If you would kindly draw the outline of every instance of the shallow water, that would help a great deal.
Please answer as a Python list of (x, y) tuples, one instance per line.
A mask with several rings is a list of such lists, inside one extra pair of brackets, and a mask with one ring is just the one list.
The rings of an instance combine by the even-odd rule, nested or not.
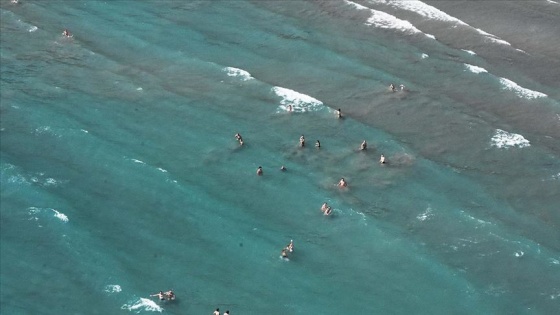
[[(1, 310), (7, 314), (117, 314), (161, 312), (173, 314), (209, 314), (216, 308), (236, 314), (366, 314), (554, 314), (560, 307), (560, 112), (557, 74), (550, 69), (560, 61), (551, 51), (559, 44), (557, 34), (543, 31), (539, 45), (504, 30), (514, 15), (522, 26), (537, 22), (545, 30), (559, 19), (560, 4), (544, 0), (525, 6), (507, 2), (430, 2), (381, 0), (356, 2), (207, 1), (67, 2), (23, 1), (17, 5), (1, 1), (0, 167), (1, 171)], [(178, 300), (159, 303), (149, 294), (173, 288)], [(293, 238), (296, 247), (288, 262), (279, 258), (281, 249)], [(480, 18), (484, 5), (497, 16), (495, 25)], [(326, 201), (335, 209), (331, 217), (322, 216), (319, 208)], [(404, 91), (389, 92), (389, 83), (406, 86)], [(335, 186), (342, 176), (350, 183), (345, 190)], [(72, 39), (59, 35), (65, 27), (73, 33)], [(234, 140), (237, 131), (244, 137), (243, 147)], [(367, 152), (357, 150), (364, 139), (369, 143)], [(382, 153), (389, 162), (384, 166), (377, 162)], [(258, 165), (264, 168), (264, 176), (255, 176)], [(297, 147), (303, 133), (307, 147)], [(551, 67), (535, 68), (536, 63), (548, 63)], [(334, 118), (339, 107), (345, 118)]]

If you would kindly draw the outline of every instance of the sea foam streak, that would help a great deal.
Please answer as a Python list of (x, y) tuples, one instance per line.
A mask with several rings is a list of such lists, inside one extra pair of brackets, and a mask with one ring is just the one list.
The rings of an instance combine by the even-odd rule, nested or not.
[(464, 64), (467, 69), (473, 73), (477, 74), (482, 73), (486, 73), (489, 72), (485, 69), (481, 67), (476, 66), (468, 64)]
[(66, 223), (67, 222), (69, 221), (68, 217), (64, 214), (54, 209), (50, 209), (56, 214), (53, 215), (62, 221)]
[(301, 112), (316, 111), (321, 109), (324, 107), (322, 102), (312, 97), (289, 89), (280, 87), (273, 87), (272, 91), (283, 99), (280, 102), (279, 110), (288, 111), (288, 105), (292, 105), (293, 111), (296, 112)]
[(254, 79), (250, 74), (250, 73), (244, 70), (232, 67), (227, 67), (223, 69), (227, 74), (228, 76), (239, 77), (241, 80), (246, 81)]
[(142, 311), (145, 311), (162, 312), (164, 309), (158, 305), (153, 301), (149, 299), (143, 298), (139, 298), (139, 299), (129, 304), (124, 304), (120, 309), (132, 311), (139, 313)]
[(502, 85), (504, 89), (513, 91), (520, 97), (529, 99), (533, 99), (538, 98), (547, 97), (547, 95), (543, 93), (524, 88), (512, 81), (504, 78), (500, 78), (500, 82)]
[(521, 135), (513, 133), (510, 133), (500, 129), (496, 129), (495, 135), (491, 138), (491, 145), (500, 148), (516, 147), (521, 148), (530, 146), (530, 142)]
[(122, 287), (121, 289), (120, 285), (107, 285), (104, 290), (105, 292), (110, 293), (118, 293), (122, 291)]
[(403, 9), (414, 12), (430, 19), (451, 22), (467, 26), (468, 24), (436, 8), (426, 4), (420, 1), (406, 0), (407, 1), (399, 0), (395, 0), (390, 2), (391, 5), (396, 6)]
[(424, 17), (435, 20), (453, 23), (475, 29), (480, 34), (484, 35), (488, 39), (493, 42), (499, 43), (504, 45), (511, 46), (509, 42), (505, 41), (494, 35), (473, 27), (459, 19), (449, 15), (446, 13), (432, 6), (417, 0), (395, 0), (391, 1), (381, 0), (369, 0), (373, 3), (379, 3), (389, 5), (401, 9), (416, 13)]
[[(415, 27), (409, 22), (404, 20), (399, 19), (394, 16), (384, 12), (371, 9), (351, 1), (345, 0), (345, 4), (346, 3), (360, 10), (368, 10), (371, 14), (366, 23), (366, 25), (371, 25), (379, 28), (390, 29), (394, 29), (414, 34), (422, 32)], [(428, 36), (432, 38), (434, 36)]]

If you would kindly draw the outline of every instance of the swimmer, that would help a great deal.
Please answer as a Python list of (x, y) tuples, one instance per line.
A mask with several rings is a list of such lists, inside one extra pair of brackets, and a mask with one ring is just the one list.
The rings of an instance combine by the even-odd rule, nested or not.
[(220, 315), (220, 312), (218, 307), (213, 313), (213, 315)]
[(344, 178), (341, 178), (338, 184), (339, 187), (347, 187), (347, 183)]
[(293, 112), (293, 107), (291, 104), (287, 106), (287, 111), (289, 112)]
[(11, 3), (14, 4), (18, 4), (19, 2), (19, 0), (11, 0)]
[(64, 29), (64, 31), (62, 33), (63, 36), (68, 37), (72, 37), (72, 36), (68, 30), (66, 29)]
[(320, 148), (321, 146), (319, 139), (318, 141), (317, 139), (315, 146), (315, 147)]
[(321, 210), (321, 211), (324, 215), (328, 215), (327, 216), (331, 214), (332, 210), (332, 209), (326, 202), (322, 205)]
[(397, 91), (396, 90), (395, 86), (393, 86), (395, 85), (391, 83), (389, 87), (389, 89), (393, 92)]
[(337, 111), (336, 109), (336, 117), (340, 119), (341, 117), (342, 119), (342, 115), (340, 107)]
[(283, 248), (285, 249), (282, 249), (281, 254), (281, 258), (284, 259), (288, 259), (288, 256), (287, 249)]
[(227, 310), (222, 314), (225, 315), (229, 315), (230, 314), (229, 310)]
[(258, 176), (262, 176), (263, 175), (263, 171), (262, 166), (259, 166), (257, 169), (256, 173)]
[(363, 140), (363, 141), (360, 146), (360, 150), (365, 151), (363, 150), (367, 150), (367, 144), (366, 140)]
[(294, 248), (293, 241), (292, 239), (289, 244), (286, 247), (286, 248), (289, 252), (293, 252)]
[(244, 145), (242, 144), (244, 143), (242, 137), (238, 132), (237, 134), (236, 132), (235, 137), (238, 141), (240, 144), (240, 145)]
[(159, 291), (158, 293), (150, 295), (151, 296), (153, 297), (156, 296), (160, 299), (158, 300), (163, 300), (165, 299), (163, 291)]
[(386, 163), (385, 158), (385, 157), (382, 153), (380, 157), (379, 163), (384, 164)]
[(280, 169), (282, 171), (287, 171), (286, 167), (282, 165)]
[(163, 294), (167, 297), (167, 300), (173, 300), (175, 299), (175, 295), (173, 291), (171, 290), (168, 291)]
[(403, 91), (404, 91), (405, 87), (403, 84), (400, 84), (400, 90)]
[(300, 143), (300, 147), (304, 147), (305, 145), (305, 139), (303, 134), (300, 138), (299, 143)]

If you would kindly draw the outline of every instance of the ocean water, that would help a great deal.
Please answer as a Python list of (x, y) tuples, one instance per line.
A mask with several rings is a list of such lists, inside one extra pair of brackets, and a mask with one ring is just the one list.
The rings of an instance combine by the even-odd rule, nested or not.
[[(0, 314), (209, 314), (217, 308), (237, 314), (555, 314), (560, 310), (560, 54), (560, 4), (556, 1), (191, 1), (6, 1), (0, 1), (0, 207)], [(178, 300), (160, 302), (149, 295), (172, 288)], [(296, 248), (287, 261), (280, 259), (280, 251), (292, 239)], [(326, 201), (335, 213), (327, 218), (319, 210)], [(349, 182), (347, 189), (335, 187), (341, 177)], [(246, 143), (241, 147), (233, 136), (239, 132)], [(357, 150), (364, 139), (369, 143), (367, 152)], [(297, 146), (302, 133), (307, 140), (304, 149)], [(62, 37), (62, 29), (68, 29), (74, 37)], [(345, 118), (337, 119), (334, 111), (340, 108)], [(255, 175), (258, 165), (264, 168), (264, 176)], [(383, 153), (389, 163), (377, 163)]]

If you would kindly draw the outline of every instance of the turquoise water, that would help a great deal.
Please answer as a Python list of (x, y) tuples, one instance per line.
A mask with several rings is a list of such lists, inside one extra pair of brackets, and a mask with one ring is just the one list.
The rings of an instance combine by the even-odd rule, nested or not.
[[(478, 32), (465, 11), (460, 23), (421, 2), (147, 1), (23, 1), (16, 5), (1, 1), (1, 69), (0, 128), (1, 210), (0, 311), (4, 314), (127, 314), (132, 313), (209, 314), (218, 307), (236, 314), (555, 314), (560, 307), (560, 116), (558, 74), (531, 66), (537, 62), (560, 64), (548, 51), (559, 44), (554, 35), (546, 47), (525, 46), (519, 37)], [(503, 10), (545, 24), (559, 17), (560, 5), (545, 1), (522, 8), (504, 3)], [(178, 300), (160, 303), (149, 294), (173, 288)], [(293, 238), (295, 249), (288, 262), (279, 258), (281, 249)], [(319, 210), (324, 201), (332, 206), (335, 214), (325, 218)], [(405, 85), (405, 91), (389, 92), (390, 83)], [(346, 189), (335, 187), (342, 176), (350, 183)], [(239, 131), (246, 143), (241, 147), (233, 136)], [(364, 138), (369, 142), (366, 153), (357, 149)], [(66, 27), (74, 34), (70, 39), (59, 35)], [(305, 134), (306, 148), (297, 147), (300, 135)], [(384, 166), (377, 162), (382, 153), (390, 162)], [(264, 168), (264, 176), (255, 176), (258, 165)], [(345, 118), (334, 118), (338, 107)]]

